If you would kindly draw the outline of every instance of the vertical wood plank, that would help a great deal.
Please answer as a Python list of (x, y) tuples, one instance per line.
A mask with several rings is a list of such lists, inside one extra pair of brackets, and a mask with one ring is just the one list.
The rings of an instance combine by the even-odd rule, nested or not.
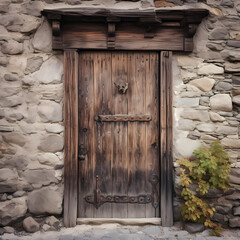
[(173, 207), (172, 192), (173, 188), (172, 169), (172, 52), (166, 51), (161, 51), (161, 62), (160, 73), (161, 71), (160, 86), (160, 130), (161, 162), (161, 213), (162, 225), (168, 227), (173, 225)]
[[(87, 52), (80, 52), (79, 57), (79, 146), (82, 144), (87, 151), (84, 161), (79, 161), (79, 188), (78, 213), (78, 217), (93, 217), (93, 206), (89, 204), (85, 201), (85, 196), (93, 194), (94, 189), (93, 162), (93, 156), (94, 152), (92, 144), (92, 139), (94, 139), (94, 118), (93, 105), (94, 107), (93, 98), (93, 64), (92, 55)], [(90, 182), (93, 184), (86, 184), (86, 182)]]
[[(127, 141), (127, 132), (128, 124), (123, 122), (117, 123), (112, 123), (112, 141), (113, 147), (112, 178), (113, 188), (112, 195), (127, 195), (127, 189), (128, 177), (127, 170), (128, 166)], [(113, 52), (112, 55), (112, 104), (113, 114), (127, 114), (128, 108), (128, 89), (126, 93), (122, 94), (118, 91), (116, 84), (128, 82), (127, 75), (128, 64), (127, 53), (125, 52)], [(121, 218), (127, 218), (127, 204), (112, 203), (112, 217)]]
[(77, 213), (77, 208), (78, 174), (78, 110), (78, 54), (76, 50), (64, 50), (64, 71), (65, 75), (64, 84), (64, 111), (65, 137), (64, 139), (65, 143), (64, 154), (65, 152), (64, 165), (64, 225), (67, 227), (72, 227), (76, 225)]
[[(146, 114), (150, 114), (153, 120), (146, 124), (146, 159), (145, 163), (146, 173), (146, 185), (147, 187), (146, 192), (151, 194), (152, 186), (150, 180), (155, 174), (160, 178), (159, 163), (159, 56), (158, 52), (150, 52), (146, 62)], [(146, 217), (159, 217), (159, 211), (160, 207), (159, 206), (155, 209), (151, 204), (146, 204)], [(159, 197), (159, 189), (161, 185), (157, 184), (158, 195)]]

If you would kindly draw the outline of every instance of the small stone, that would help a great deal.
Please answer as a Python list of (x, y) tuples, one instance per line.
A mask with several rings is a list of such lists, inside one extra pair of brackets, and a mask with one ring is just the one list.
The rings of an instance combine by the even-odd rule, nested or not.
[(6, 226), (2, 228), (4, 229), (5, 233), (9, 233), (10, 234), (15, 232), (14, 228), (13, 228), (9, 226)]
[[(0, 98), (0, 106), (5, 107), (14, 107), (22, 104), (23, 102), (23, 97), (21, 93), (16, 95)], [(18, 91), (18, 89), (8, 88), (11, 89), (13, 92)], [(10, 90), (6, 90), (8, 94), (9, 91)], [(0, 93), (0, 94), (4, 94), (5, 93)]]
[(5, 74), (4, 77), (5, 80), (8, 81), (18, 81), (19, 79), (18, 75), (16, 74)]
[(188, 110), (184, 110), (181, 114), (181, 117), (186, 118), (184, 119), (197, 120), (202, 122), (206, 122), (210, 121), (210, 119), (208, 111), (203, 110), (199, 110), (189, 109)]
[(51, 187), (46, 187), (48, 188), (44, 188), (31, 192), (28, 196), (28, 203), (29, 211), (34, 214), (38, 215), (53, 214), (61, 214), (62, 212), (62, 205), (63, 195), (62, 191), (59, 191), (59, 189)]
[(231, 195), (226, 196), (226, 199), (229, 200), (234, 200), (232, 201), (240, 200), (240, 193), (236, 192)]
[(210, 99), (208, 98), (210, 97), (201, 97), (199, 103), (200, 105), (205, 106), (209, 106)]
[(199, 132), (199, 131), (196, 130), (194, 131), (189, 132), (189, 133), (187, 137), (193, 140), (199, 139), (201, 135)]
[(27, 65), (25, 70), (25, 74), (33, 73), (34, 72), (40, 69), (41, 66), (43, 62), (43, 58), (38, 56), (36, 57), (32, 57), (27, 59)]
[(228, 29), (224, 28), (216, 28), (210, 32), (209, 36), (209, 40), (224, 40), (228, 39)]
[(51, 183), (56, 183), (58, 182), (55, 176), (55, 171), (53, 170), (47, 170), (42, 169), (44, 170), (28, 170), (24, 171), (23, 176), (27, 181), (28, 183), (32, 184), (36, 184), (49, 185)]
[(239, 149), (240, 147), (240, 139), (239, 139), (223, 138), (221, 141), (221, 143), (224, 147), (232, 149)]
[(38, 148), (39, 148), (39, 150), (46, 152), (50, 152), (54, 153), (62, 150), (63, 148), (64, 140), (63, 142), (63, 137), (62, 137), (58, 135), (49, 135), (45, 137), (44, 137), (41, 142)]
[(53, 83), (59, 83), (62, 81), (63, 71), (63, 63), (57, 57), (53, 56), (45, 62), (43, 63), (39, 71), (37, 72), (36, 73), (36, 77), (40, 83), (46, 84)]
[(214, 64), (208, 63), (210, 64), (206, 63), (203, 63), (199, 65), (198, 74), (201, 75), (207, 75), (222, 74), (224, 73), (224, 69), (221, 67), (217, 66)]
[(216, 212), (217, 212), (224, 215), (224, 214), (228, 214), (231, 213), (232, 209), (232, 205), (230, 204), (227, 204), (223, 205), (219, 205), (215, 206)]
[(225, 50), (221, 51), (221, 56), (225, 59), (229, 60), (230, 61), (240, 61), (240, 51), (236, 50), (232, 50), (224, 49)]
[(33, 233), (39, 230), (40, 226), (32, 217), (28, 217), (24, 219), (23, 223), (23, 227), (25, 230), (26, 231), (30, 233)]
[(222, 6), (232, 8), (234, 7), (234, 4), (232, 0), (222, 0), (220, 4)]
[(25, 191), (18, 191), (13, 193), (13, 197), (22, 197), (25, 193)]
[(205, 77), (202, 78), (193, 80), (188, 83), (197, 87), (202, 91), (206, 92), (211, 91), (211, 90), (215, 83), (215, 80), (211, 78)]
[(26, 5), (26, 13), (29, 15), (36, 16), (34, 17), (39, 17), (41, 16), (41, 12), (44, 8), (44, 5), (42, 1), (35, 1), (31, 2), (27, 4)]
[(234, 207), (233, 210), (233, 215), (236, 216), (240, 216), (240, 206), (238, 207)]
[(195, 233), (204, 231), (204, 225), (200, 223), (185, 223), (184, 226), (185, 230), (189, 232), (190, 233)]
[(199, 106), (199, 98), (179, 98), (177, 101), (176, 106), (179, 107), (195, 107)]
[(224, 91), (222, 90), (227, 91), (228, 91), (232, 89), (233, 88), (232, 84), (225, 82), (220, 82), (215, 86), (215, 90)]
[(2, 44), (1, 50), (3, 53), (12, 55), (19, 54), (23, 52), (23, 44), (21, 43), (16, 42), (18, 41), (12, 40), (8, 40), (8, 41)]
[(217, 133), (227, 135), (231, 135), (238, 134), (238, 128), (234, 127), (226, 126), (219, 126), (216, 131)]
[(216, 212), (215, 212), (213, 216), (213, 220), (218, 222), (223, 225), (226, 225), (228, 223), (228, 219), (226, 215), (220, 214)]
[(59, 124), (49, 124), (51, 125), (47, 125), (45, 129), (46, 129), (47, 132), (54, 133), (60, 133), (64, 131), (64, 126)]
[(14, 221), (26, 215), (27, 209), (26, 198), (24, 197), (20, 197), (22, 198), (14, 198), (11, 200), (0, 202), (0, 225), (1, 225), (5, 226)]
[(19, 170), (25, 170), (29, 163), (29, 160), (27, 156), (21, 155), (16, 155), (14, 156), (7, 161), (7, 164), (14, 167)]
[(67, 4), (72, 5), (77, 5), (82, 3), (82, 1), (80, 0), (67, 0), (67, 2), (66, 0)]
[(13, 199), (13, 196), (12, 195), (8, 195), (7, 199), (9, 200)]
[(59, 104), (53, 101), (43, 101), (38, 107), (38, 113), (40, 117), (43, 122), (57, 122), (62, 121), (62, 106)]
[(229, 226), (232, 228), (240, 227), (240, 217), (233, 217), (235, 218), (230, 218), (229, 221)]
[(240, 41), (238, 40), (228, 40), (227, 43), (227, 45), (231, 47), (240, 48)]
[(39, 51), (47, 52), (51, 52), (52, 50), (52, 31), (50, 26), (48, 22), (46, 21), (44, 21), (41, 26), (40, 26), (35, 34), (32, 42), (33, 46), (33, 48)]
[(231, 97), (227, 94), (217, 94), (217, 95), (210, 97), (210, 106), (212, 110), (218, 110), (225, 111), (229, 112), (227, 111), (232, 111), (232, 102)]
[(197, 125), (196, 128), (201, 132), (214, 132), (216, 128), (214, 124), (208, 123), (201, 123)]
[(232, 98), (232, 102), (237, 105), (240, 106), (240, 95), (236, 95), (238, 96), (235, 96)]
[(14, 130), (14, 128), (13, 127), (0, 125), (0, 132), (13, 132)]
[(213, 112), (209, 112), (211, 121), (216, 122), (221, 122), (225, 121), (225, 118), (221, 116), (217, 113)]
[(4, 67), (8, 65), (9, 62), (7, 57), (5, 56), (0, 56), (0, 66), (4, 66)]
[(52, 216), (51, 216), (46, 219), (46, 223), (51, 226), (52, 226), (57, 229), (59, 228), (60, 222), (56, 217)]
[(185, 70), (182, 69), (181, 72), (181, 76), (183, 80), (189, 80), (193, 79), (197, 77), (197, 74), (194, 72), (192, 72)]
[(49, 225), (45, 224), (42, 226), (43, 231), (45, 231), (45, 232), (49, 230), (51, 227)]
[(4, 193), (1, 198), (1, 201), (6, 201), (8, 196), (6, 195), (8, 194)]
[(178, 66), (185, 67), (190, 67), (197, 68), (198, 66), (202, 61), (203, 60), (199, 59), (196, 58), (183, 55), (181, 55), (177, 56), (177, 58)]
[(208, 48), (214, 51), (220, 51), (224, 49), (224, 47), (220, 44), (208, 43), (207, 46)]
[(5, 14), (7, 15), (3, 14), (5, 15), (0, 15), (0, 25), (2, 25), (7, 28), (7, 30), (15, 32), (19, 32), (20, 31), (24, 21), (23, 22), (23, 18), (18, 14)]
[(188, 119), (180, 119), (178, 123), (178, 129), (186, 131), (190, 131), (194, 129), (195, 127), (195, 125), (193, 121)]
[(24, 146), (26, 142), (26, 138), (21, 134), (19, 133), (13, 132), (11, 133), (7, 133), (3, 135), (3, 137), (4, 141), (11, 144), (15, 144), (20, 146), (22, 147)]

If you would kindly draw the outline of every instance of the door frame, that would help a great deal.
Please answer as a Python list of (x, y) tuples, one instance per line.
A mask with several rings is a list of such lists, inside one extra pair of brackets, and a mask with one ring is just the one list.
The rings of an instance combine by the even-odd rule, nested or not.
[(160, 177), (161, 181), (160, 188), (160, 195), (161, 221), (163, 226), (173, 226), (173, 196), (172, 137), (172, 51), (192, 52), (193, 48), (193, 37), (199, 24), (201, 23), (202, 19), (208, 15), (208, 10), (204, 9), (184, 9), (178, 10), (170, 9), (128, 10), (88, 8), (63, 8), (61, 9), (46, 9), (41, 12), (51, 22), (53, 38), (53, 50), (64, 50), (64, 117), (65, 133), (64, 138), (65, 146), (64, 150), (65, 154), (64, 161), (64, 225), (67, 227), (72, 227), (76, 225), (77, 215), (78, 193), (78, 53), (81, 49), (88, 50), (154, 50), (160, 52), (159, 69), (160, 67), (160, 114), (160, 124), (159, 132), (160, 140)]

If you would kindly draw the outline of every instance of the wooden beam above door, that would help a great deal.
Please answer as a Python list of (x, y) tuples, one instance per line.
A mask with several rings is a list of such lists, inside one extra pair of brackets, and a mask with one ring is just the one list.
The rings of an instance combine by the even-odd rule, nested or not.
[(183, 9), (179, 10), (171, 9), (129, 10), (110, 9), (88, 8), (63, 8), (59, 9), (46, 9), (41, 12), (52, 22), (53, 32), (53, 49), (59, 50), (68, 49), (93, 49), (104, 50), (108, 49), (117, 50), (161, 50), (184, 51), (192, 51), (193, 47), (193, 42), (192, 40), (198, 26), (204, 17), (208, 16), (208, 10), (204, 9)]

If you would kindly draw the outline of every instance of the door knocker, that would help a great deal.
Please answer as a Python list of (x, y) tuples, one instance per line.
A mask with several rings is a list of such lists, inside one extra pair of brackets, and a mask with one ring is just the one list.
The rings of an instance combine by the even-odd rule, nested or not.
[(125, 81), (121, 79), (121, 80), (118, 81), (114, 83), (115, 85), (118, 89), (119, 93), (123, 94), (126, 93), (126, 92), (128, 88), (128, 83)]

